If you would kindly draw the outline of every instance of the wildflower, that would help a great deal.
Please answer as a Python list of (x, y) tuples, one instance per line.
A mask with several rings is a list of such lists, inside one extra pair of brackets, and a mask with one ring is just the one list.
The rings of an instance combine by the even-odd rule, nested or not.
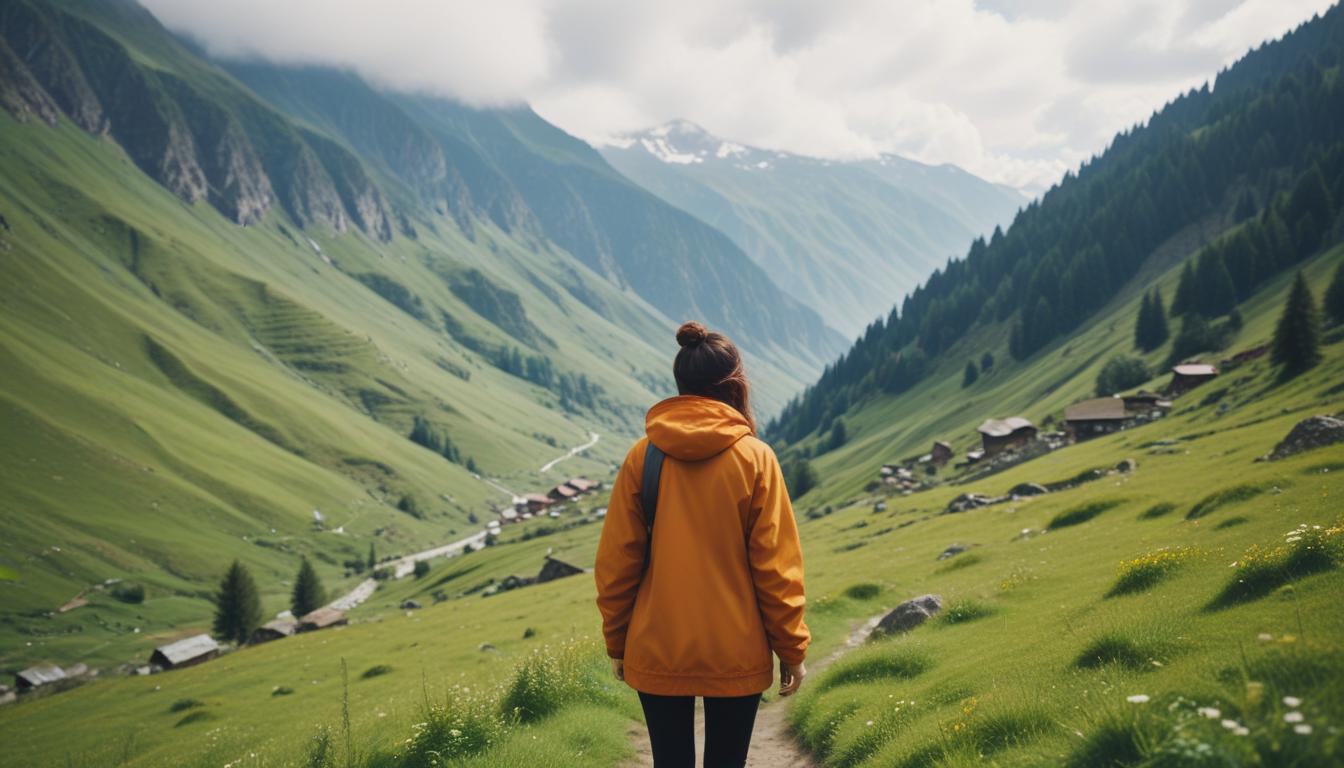
[(1251, 681), (1246, 684), (1246, 693), (1247, 701), (1250, 706), (1254, 706), (1260, 702), (1263, 696), (1264, 688), (1263, 683)]
[(1221, 716), (1221, 712), (1219, 709), (1212, 707), (1202, 707), (1197, 710), (1197, 713), (1209, 719), (1217, 719)]
[(1234, 730), (1240, 727), (1240, 725), (1236, 720), (1230, 719), (1222, 719), (1221, 722), (1222, 727), (1228, 730)]
[(1138, 704), (1147, 703), (1150, 699), (1149, 695), (1141, 694), (1129, 695), (1126, 700), (1131, 703)]
[(1271, 642), (1273, 639), (1273, 635), (1269, 633), (1262, 633), (1257, 634), (1257, 640), (1260, 642)]
[(869, 720), (867, 721), (866, 722), (866, 726), (870, 727), (874, 725), (874, 721), (873, 720)]
[(1305, 724), (1299, 724), (1294, 726), (1294, 732), (1300, 735), (1310, 735), (1312, 732), (1312, 725), (1303, 723)]
[(1300, 698), (1292, 696), (1285, 696), (1282, 700), (1283, 704), (1288, 707), (1294, 709), (1298, 708), (1302, 703)]
[(1303, 714), (1298, 711), (1293, 711), (1285, 714), (1283, 718), (1286, 723), (1299, 723), (1303, 722), (1304, 718)]
[(1243, 726), (1244, 727), (1239, 727), (1232, 732), (1238, 736), (1245, 736), (1249, 735), (1249, 729)]

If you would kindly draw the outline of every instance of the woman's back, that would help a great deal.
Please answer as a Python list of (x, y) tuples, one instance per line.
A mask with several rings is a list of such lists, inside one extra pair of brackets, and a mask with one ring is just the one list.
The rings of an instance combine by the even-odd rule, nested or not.
[[(776, 459), (770, 448), (752, 435), (748, 421), (730, 405), (704, 397), (684, 396), (662, 401), (649, 412), (646, 424), (649, 437), (633, 446), (617, 479), (598, 557), (599, 606), (616, 621), (607, 621), (608, 651), (625, 660), (626, 680), (638, 690), (665, 695), (738, 696), (763, 691), (773, 681), (772, 649), (787, 663), (801, 661), (808, 637), (803, 620), (802, 564), (793, 517)], [(643, 464), (650, 439), (667, 455), (661, 476), (656, 520), (646, 574), (644, 516), (639, 500)], [(628, 626), (620, 624), (629, 609)]]

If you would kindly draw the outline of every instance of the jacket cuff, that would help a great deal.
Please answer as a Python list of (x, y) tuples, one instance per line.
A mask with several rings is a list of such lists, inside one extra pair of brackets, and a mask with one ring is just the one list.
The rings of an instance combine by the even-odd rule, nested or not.
[(777, 650), (776, 654), (783, 663), (787, 665), (796, 665), (804, 662), (806, 654), (806, 648), (801, 649), (785, 649)]

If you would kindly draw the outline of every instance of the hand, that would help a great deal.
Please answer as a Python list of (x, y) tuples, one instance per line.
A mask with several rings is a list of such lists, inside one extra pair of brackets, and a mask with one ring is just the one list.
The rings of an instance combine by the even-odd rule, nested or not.
[(807, 674), (805, 664), (801, 662), (795, 665), (786, 665), (781, 660), (780, 671), (780, 687), (777, 694), (782, 697), (787, 697), (797, 692)]
[(623, 659), (611, 659), (611, 666), (614, 677), (619, 680), (624, 681), (624, 670)]

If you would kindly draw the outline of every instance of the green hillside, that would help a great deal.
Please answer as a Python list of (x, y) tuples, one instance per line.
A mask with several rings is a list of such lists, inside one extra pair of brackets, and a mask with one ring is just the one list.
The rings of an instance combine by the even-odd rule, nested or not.
[(656, 194), (724, 232), (796, 298), (813, 308), (831, 325), (852, 339), (874, 318), (972, 240), (1007, 222), (1026, 201), (1018, 192), (982, 180), (954, 166), (928, 166), (892, 154), (865, 161), (829, 161), (734, 144), (718, 138), (687, 121), (675, 122), (623, 137), (600, 151), (615, 168)]

